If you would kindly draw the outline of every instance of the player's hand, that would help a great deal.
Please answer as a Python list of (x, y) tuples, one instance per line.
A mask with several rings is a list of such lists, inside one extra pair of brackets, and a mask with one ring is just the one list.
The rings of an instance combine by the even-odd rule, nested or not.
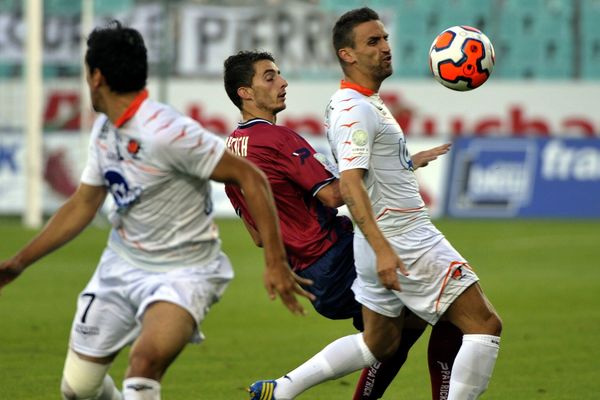
[(450, 150), (451, 144), (447, 143), (442, 145), (417, 153), (412, 156), (413, 169), (415, 170), (418, 168), (423, 167), (428, 165), (428, 163), (436, 159), (440, 156), (447, 153)]
[(21, 274), (24, 269), (22, 265), (13, 258), (0, 263), (0, 290), (15, 279)]
[(389, 248), (384, 251), (377, 254), (377, 271), (379, 279), (382, 284), (386, 289), (400, 291), (401, 289), (398, 277), (398, 271), (407, 277), (409, 274), (403, 262), (393, 249)]
[(315, 296), (303, 289), (300, 285), (307, 286), (312, 285), (312, 281), (308, 279), (302, 278), (295, 274), (289, 267), (285, 261), (276, 267), (272, 266), (265, 269), (264, 278), (265, 287), (272, 301), (276, 298), (278, 294), (286, 307), (293, 313), (299, 315), (306, 315), (305, 310), (296, 297), (298, 295), (305, 297), (312, 301), (315, 301)]

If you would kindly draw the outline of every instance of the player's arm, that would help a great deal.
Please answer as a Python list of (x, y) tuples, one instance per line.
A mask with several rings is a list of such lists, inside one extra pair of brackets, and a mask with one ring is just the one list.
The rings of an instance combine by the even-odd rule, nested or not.
[(230, 184), (225, 184), (225, 192), (238, 217), (242, 220), (246, 229), (249, 233), (253, 241), (257, 247), (262, 247), (262, 241), (259, 232), (250, 224), (248, 220), (247, 213), (243, 205), (242, 199), (240, 199), (241, 194), (236, 186), (236, 189)]
[(261, 240), (260, 234), (257, 230), (252, 227), (246, 219), (245, 219), (243, 215), (241, 218), (244, 224), (244, 225), (252, 238), (254, 242), (257, 247), (263, 247), (262, 238)]
[(354, 220), (373, 249), (376, 255), (378, 277), (386, 289), (400, 290), (400, 286), (397, 274), (397, 268), (405, 275), (409, 275), (402, 261), (391, 246), (377, 225), (371, 206), (369, 197), (363, 182), (363, 177), (366, 170), (359, 168), (355, 168), (342, 171), (340, 175), (340, 188), (342, 196)]
[(329, 207), (336, 208), (342, 206), (344, 203), (340, 190), (339, 179), (333, 179), (332, 181), (322, 188), (317, 192), (316, 196), (324, 205)]
[(81, 184), (77, 190), (55, 214), (35, 237), (12, 258), (0, 264), (0, 288), (12, 281), (26, 268), (39, 259), (57, 249), (77, 236), (92, 220), (106, 197), (106, 187)]
[(299, 277), (289, 268), (280, 231), (278, 219), (270, 187), (266, 177), (259, 169), (244, 159), (236, 156), (226, 150), (210, 176), (211, 179), (221, 182), (237, 184), (243, 193), (250, 213), (256, 224), (262, 242), (265, 255), (266, 267), (264, 278), (265, 286), (272, 300), (278, 293), (284, 303), (293, 313), (304, 314), (305, 310), (294, 295), (298, 294), (313, 300), (314, 296), (303, 289), (299, 284), (308, 285), (313, 282)]
[(436, 159), (440, 156), (446, 154), (450, 150), (451, 144), (447, 143), (442, 145), (417, 153), (411, 157), (413, 165), (413, 169), (415, 170), (421, 167), (424, 167), (428, 165), (428, 163)]

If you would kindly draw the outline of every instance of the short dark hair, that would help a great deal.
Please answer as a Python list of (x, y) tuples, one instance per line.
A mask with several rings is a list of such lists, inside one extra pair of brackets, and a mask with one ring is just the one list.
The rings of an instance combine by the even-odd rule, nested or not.
[(111, 90), (118, 93), (127, 93), (142, 90), (146, 85), (148, 73), (147, 51), (141, 34), (135, 29), (122, 26), (119, 21), (113, 20), (106, 26), (102, 28), (96, 28), (92, 31), (87, 40), (87, 48), (85, 60), (91, 73), (96, 69), (100, 70)]
[(236, 54), (229, 57), (224, 61), (224, 84), (226, 92), (231, 101), (235, 104), (238, 109), (242, 110), (242, 101), (236, 91), (241, 87), (247, 87), (251, 86), (255, 71), (255, 63), (262, 60), (267, 60), (275, 62), (275, 60), (271, 53), (259, 51), (241, 51)]
[(338, 59), (342, 62), (339, 58), (338, 52), (341, 48), (348, 47), (354, 48), (355, 45), (353, 29), (358, 25), (362, 23), (374, 20), (380, 20), (379, 15), (373, 9), (366, 7), (354, 9), (343, 14), (336, 22), (332, 31), (333, 45)]

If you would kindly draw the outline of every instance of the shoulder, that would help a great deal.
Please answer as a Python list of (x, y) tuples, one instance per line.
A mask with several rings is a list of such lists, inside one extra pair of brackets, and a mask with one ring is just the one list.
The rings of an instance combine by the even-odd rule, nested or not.
[(284, 146), (291, 141), (295, 141), (300, 136), (292, 130), (284, 126), (261, 122), (260, 123), (256, 123), (242, 129), (237, 129), (231, 136), (249, 136), (252, 144), (253, 145), (264, 147), (277, 148)]
[(183, 114), (169, 105), (150, 100), (146, 100), (136, 116), (136, 129), (144, 136), (146, 140), (160, 144), (167, 144), (185, 138), (207, 135), (208, 136), (216, 136), (208, 131), (197, 121)]
[(140, 108), (136, 114), (135, 122), (139, 130), (152, 133), (158, 133), (169, 128), (181, 120), (185, 118), (185, 116), (170, 106), (165, 104), (148, 99), (140, 107)]
[(91, 136), (93, 139), (101, 137), (102, 134), (106, 134), (108, 131), (110, 124), (110, 122), (108, 118), (105, 114), (100, 114), (95, 120), (93, 124), (91, 132)]
[(329, 104), (330, 111), (339, 115), (350, 114), (360, 114), (373, 115), (377, 113), (375, 107), (369, 100), (369, 98), (351, 89), (340, 89), (333, 95)]

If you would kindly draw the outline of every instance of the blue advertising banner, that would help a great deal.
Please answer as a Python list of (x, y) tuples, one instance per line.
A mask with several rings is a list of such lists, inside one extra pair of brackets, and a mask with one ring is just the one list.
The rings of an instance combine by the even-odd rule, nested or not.
[(446, 214), (455, 217), (572, 217), (578, 218), (593, 217), (600, 218), (600, 139), (517, 138), (461, 138), (454, 142), (452, 150), (453, 156), (447, 190)]

